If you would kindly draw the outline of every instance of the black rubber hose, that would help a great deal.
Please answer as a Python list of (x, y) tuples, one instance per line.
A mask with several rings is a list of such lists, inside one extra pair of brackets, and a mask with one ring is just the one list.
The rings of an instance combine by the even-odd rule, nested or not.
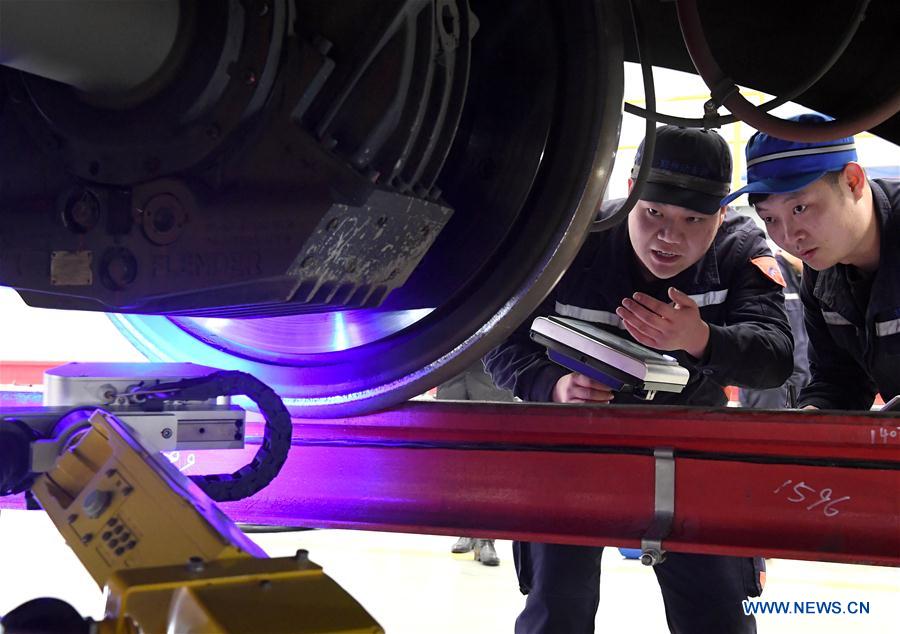
[[(824, 77), (842, 56), (855, 36), (861, 24), (865, 18), (866, 11), (871, 0), (858, 0), (856, 9), (852, 18), (849, 22), (838, 43), (827, 60), (807, 80), (784, 95), (771, 100), (757, 107), (762, 111), (767, 112), (793, 100), (803, 94)], [(662, 123), (692, 128), (716, 128), (739, 121), (738, 117), (732, 114), (726, 115), (717, 115), (713, 117), (693, 118), (680, 117), (657, 112), (649, 108), (645, 109), (630, 103), (626, 102), (623, 109), (630, 114), (650, 119)]]
[[(601, 232), (617, 226), (625, 219), (640, 198), (641, 191), (651, 169), (656, 139), (656, 123), (647, 118), (645, 129), (645, 136), (642, 162), (637, 175), (628, 196), (619, 208), (607, 218), (595, 220), (592, 224), (590, 232)], [(642, 24), (634, 6), (633, 0), (629, 0), (628, 4), (631, 15), (633, 28), (636, 44), (638, 58), (642, 71), (645, 99), (649, 109), (655, 110), (656, 104), (655, 89), (652, 72), (652, 65), (645, 50), (642, 50), (644, 40)]]
[(900, 88), (885, 100), (862, 111), (842, 118), (820, 123), (785, 120), (770, 115), (746, 100), (732, 80), (726, 76), (716, 61), (706, 39), (695, 0), (676, 0), (676, 8), (685, 44), (698, 73), (710, 89), (713, 100), (720, 103), (740, 119), (758, 130), (780, 139), (798, 142), (824, 142), (850, 136), (875, 127), (900, 111)]

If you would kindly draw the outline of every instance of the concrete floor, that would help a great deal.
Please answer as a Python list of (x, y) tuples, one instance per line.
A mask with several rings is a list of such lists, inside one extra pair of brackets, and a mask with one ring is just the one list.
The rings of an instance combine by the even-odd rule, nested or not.
[[(449, 550), (454, 540), (450, 537), (330, 530), (254, 535), (271, 556), (289, 555), (302, 548), (375, 616), (389, 634), (493, 634), (512, 632), (512, 624), (524, 601), (517, 589), (509, 542), (497, 542), (502, 565), (492, 569), (475, 562), (471, 555), (450, 555)], [(778, 560), (770, 560), (765, 599), (784, 601), (869, 601), (869, 615), (759, 615), (759, 632), (766, 634), (894, 633), (900, 620), (900, 569)], [(36, 596), (56, 596), (69, 602), (84, 615), (100, 619), (103, 608), (102, 595), (42, 512), (0, 511), (0, 615)], [(666, 632), (662, 601), (652, 572), (635, 561), (622, 559), (614, 548), (605, 551), (601, 602), (597, 620), (597, 632)]]

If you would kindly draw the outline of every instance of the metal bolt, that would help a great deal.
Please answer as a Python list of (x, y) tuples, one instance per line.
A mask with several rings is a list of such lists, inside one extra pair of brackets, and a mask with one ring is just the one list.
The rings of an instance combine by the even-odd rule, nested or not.
[(193, 556), (189, 558), (187, 566), (189, 571), (196, 573), (202, 572), (205, 568), (205, 563), (201, 557)]
[(86, 545), (90, 543), (93, 539), (93, 537), (94, 537), (92, 533), (86, 533), (81, 539), (82, 543)]
[(134, 492), (134, 488), (131, 486), (125, 486), (127, 487), (123, 488), (122, 493), (124, 496), (128, 496), (132, 494)]
[(304, 564), (309, 561), (309, 554), (308, 550), (304, 549), (298, 549), (295, 554), (294, 557), (297, 563)]
[(271, 589), (273, 583), (269, 580), (262, 580), (259, 585), (262, 590), (267, 590)]
[(302, 268), (306, 268), (310, 266), (315, 263), (315, 258), (312, 256), (306, 256), (300, 263), (300, 267)]
[(326, 228), (326, 230), (331, 231), (332, 231), (337, 228), (338, 225), (340, 221), (338, 218), (333, 218), (327, 223)]
[(98, 223), (100, 215), (100, 204), (97, 198), (91, 192), (84, 190), (79, 195), (71, 198), (67, 207), (66, 212), (67, 227), (72, 231), (78, 233), (83, 233), (88, 231), (94, 227)]
[(664, 553), (654, 548), (650, 548), (643, 551), (640, 557), (641, 563), (646, 566), (654, 566), (663, 562), (666, 558)]
[(83, 506), (86, 516), (93, 519), (99, 517), (109, 506), (112, 499), (112, 492), (96, 489), (89, 493), (84, 499)]
[(101, 272), (105, 285), (112, 290), (123, 290), (136, 280), (138, 273), (138, 261), (131, 251), (123, 247), (112, 247), (105, 252), (101, 264)]
[(161, 435), (164, 439), (168, 439), (172, 437), (173, 433), (172, 429), (167, 427), (161, 430)]
[(70, 524), (74, 523), (78, 518), (78, 514), (70, 514), (67, 518), (67, 522)]

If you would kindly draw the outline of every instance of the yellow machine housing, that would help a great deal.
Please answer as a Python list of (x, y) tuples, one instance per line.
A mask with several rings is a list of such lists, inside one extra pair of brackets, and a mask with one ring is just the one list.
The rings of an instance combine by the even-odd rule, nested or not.
[(232, 633), (374, 633), (383, 631), (366, 610), (299, 550), (296, 557), (271, 559), (236, 527), (201, 490), (158, 453), (147, 451), (133, 433), (111, 414), (98, 410), (90, 419), (90, 426), (71, 440), (52, 470), (37, 478), (32, 491), (95, 581), (107, 591), (105, 618), (98, 626), (100, 634), (152, 633), (205, 634)]

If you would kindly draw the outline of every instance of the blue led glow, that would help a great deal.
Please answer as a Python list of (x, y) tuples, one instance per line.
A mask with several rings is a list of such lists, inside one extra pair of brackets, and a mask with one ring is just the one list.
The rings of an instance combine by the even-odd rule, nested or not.
[[(248, 372), (274, 388), (291, 405), (291, 397), (300, 397), (299, 380), (310, 381), (310, 368), (318, 365), (317, 359), (328, 353), (349, 350), (384, 338), (402, 330), (430, 313), (430, 309), (408, 311), (366, 311), (362, 310), (258, 319), (222, 319), (110, 314), (110, 318), (124, 336), (151, 361), (188, 362), (224, 369)], [(339, 393), (328, 397), (313, 399), (318, 402), (339, 401), (344, 397)], [(299, 399), (296, 404), (308, 403), (311, 399)]]
[(347, 327), (346, 325), (343, 312), (337, 312), (332, 314), (333, 322), (332, 330), (333, 334), (332, 339), (332, 349), (337, 350), (343, 350), (349, 348), (348, 341)]

